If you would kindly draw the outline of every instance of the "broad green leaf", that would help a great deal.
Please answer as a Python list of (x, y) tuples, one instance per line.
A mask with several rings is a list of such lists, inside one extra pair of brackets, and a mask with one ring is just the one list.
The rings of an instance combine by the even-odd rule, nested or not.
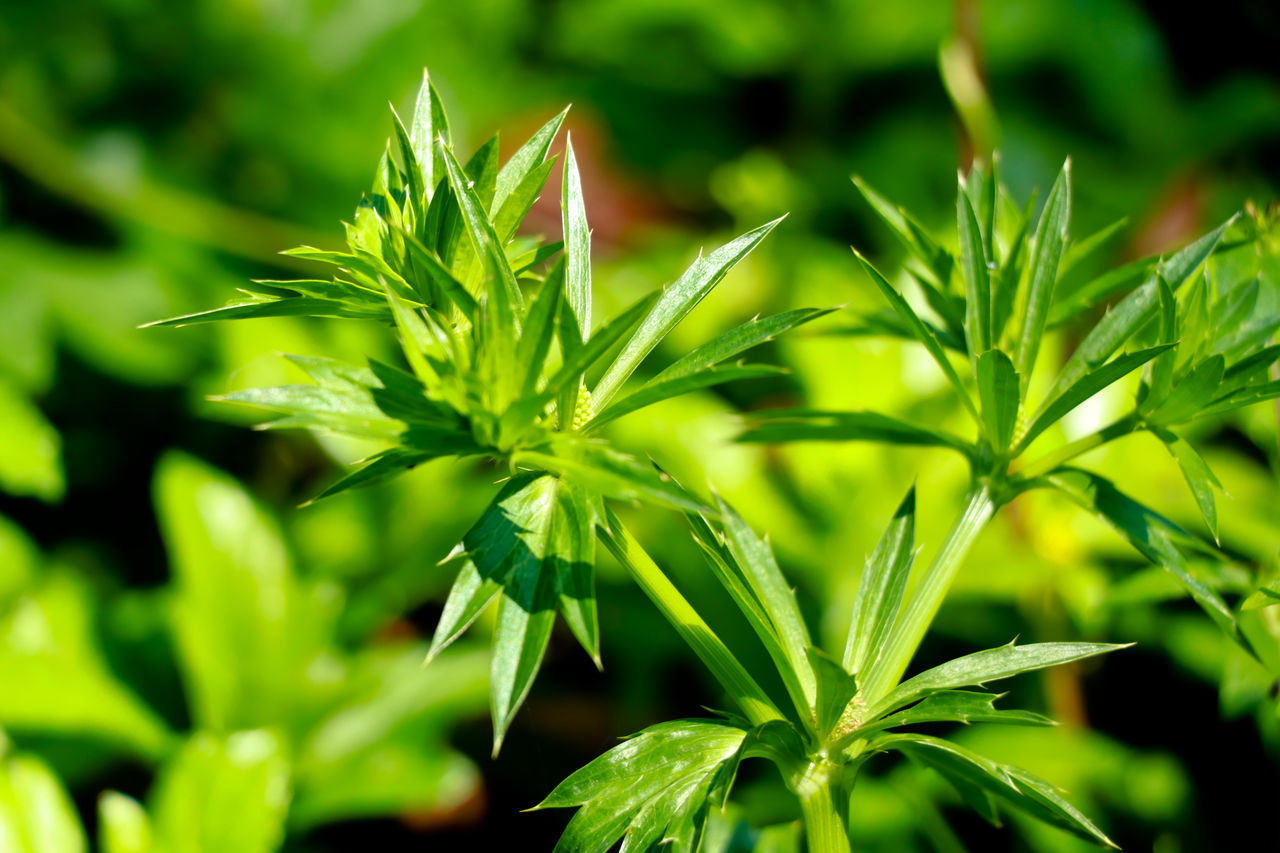
[(970, 356), (975, 362), (979, 355), (991, 349), (991, 289), (989, 261), (985, 254), (982, 235), (974, 209), (961, 179), (957, 193), (957, 203), (961, 264), (965, 286), (965, 328), (967, 345)]
[(53, 772), (43, 761), (33, 756), (20, 755), (15, 757), (0, 757), (0, 849), (8, 853), (84, 853), (87, 849), (87, 841), (71, 798)]
[(61, 499), (65, 489), (65, 480), (61, 455), (61, 436), (26, 395), (0, 373), (0, 491), (20, 496), (35, 496), (47, 502), (55, 502)]
[(1013, 725), (1044, 726), (1057, 725), (1051, 718), (1029, 711), (996, 709), (995, 702), (1003, 695), (977, 691), (946, 690), (930, 695), (911, 706), (883, 716), (871, 724), (859, 728), (856, 733), (859, 738), (887, 729), (930, 723), (953, 722), (968, 725), (974, 723), (989, 723)]
[(185, 743), (163, 768), (150, 796), (155, 848), (170, 853), (205, 853), (209, 851), (236, 851), (240, 853), (269, 853), (282, 845), (290, 798), (290, 770), (286, 747), (278, 735), (259, 729), (236, 732), (222, 737), (206, 732), (198, 733)]
[(1147, 559), (1171, 572), (1192, 597), (1229, 636), (1238, 640), (1239, 636), (1234, 615), (1218, 593), (1191, 571), (1180, 545), (1194, 545), (1195, 541), (1177, 526), (1157, 513), (1119, 491), (1114, 484), (1102, 477), (1080, 469), (1068, 468), (1057, 471), (1045, 478), (1048, 483), (1059, 490), (1083, 508), (1097, 516), (1115, 530)]
[(769, 443), (799, 441), (843, 441), (862, 440), (909, 446), (933, 446), (954, 449), (965, 455), (972, 454), (972, 447), (959, 437), (938, 429), (912, 424), (877, 412), (833, 412), (803, 409), (783, 409), (751, 412), (746, 430), (735, 440), (746, 443)]
[(1069, 225), (1071, 197), (1070, 174), (1070, 159), (1064, 165), (1048, 196), (1036, 230), (1025, 297), (1020, 302), (1021, 331), (1018, 338), (1016, 370), (1026, 383), (1030, 380), (1052, 303)]
[(586, 431), (594, 431), (618, 418), (667, 399), (728, 382), (777, 376), (787, 372), (784, 368), (768, 365), (722, 365), (704, 368), (695, 373), (689, 373), (671, 378), (658, 377), (635, 391), (614, 401), (589, 422)]
[(580, 177), (571, 139), (567, 137), (566, 142), (562, 184), (562, 221), (565, 249), (565, 289), (567, 303), (578, 324), (582, 340), (587, 342), (591, 328), (591, 305), (590, 230), (587, 222)]
[(797, 682), (803, 694), (792, 698), (797, 701), (803, 700), (803, 707), (815, 708), (816, 682), (808, 657), (811, 640), (793, 590), (778, 566), (770, 548), (723, 499), (716, 495), (724, 530), (725, 543), (748, 585), (773, 627), (794, 679), (784, 672), (784, 682)]
[(302, 829), (337, 820), (417, 813), (445, 812), (459, 807), (478, 792), (480, 781), (478, 770), (470, 760), (445, 746), (444, 734), (488, 705), (488, 654), (476, 650), (446, 654), (424, 670), (422, 664), (423, 649), (417, 644), (384, 643), (364, 649), (351, 657), (342, 703), (311, 724), (296, 751), (293, 772), (295, 790), (290, 809), (291, 826)]
[(150, 819), (142, 805), (129, 796), (113, 791), (107, 791), (98, 798), (98, 810), (100, 848), (103, 853), (153, 853)]
[(676, 282), (663, 291), (650, 312), (592, 391), (591, 404), (593, 413), (601, 411), (640, 364), (666, 336), (725, 276), (745, 256), (780, 222), (779, 218), (741, 236), (718, 248), (710, 254), (695, 261)]
[[(5, 689), (0, 690), (0, 724), (20, 734), (30, 733), (55, 738), (86, 740), (144, 760), (159, 760), (170, 746), (171, 735), (164, 722), (113, 674), (102, 653), (103, 642), (96, 634), (95, 597), (82, 579), (61, 570), (32, 581), (0, 615), (0, 665)], [(14, 556), (0, 553), (0, 559)]]
[(980, 398), (983, 420), (989, 441), (999, 453), (1009, 447), (1018, 421), (1019, 403), (1019, 376), (1008, 356), (1000, 350), (988, 350), (977, 358), (975, 374)]
[(871, 719), (940, 691), (956, 688), (983, 685), (990, 681), (1006, 678), (1025, 672), (1042, 669), (1095, 656), (1128, 647), (1121, 644), (1062, 642), (1015, 645), (1011, 644), (963, 656), (928, 670), (900, 684), (879, 702), (867, 716)]
[(1163, 344), (1158, 346), (1123, 355), (1089, 372), (1056, 396), (1045, 400), (1031, 424), (1018, 443), (1017, 452), (1023, 451), (1045, 430), (1060, 420), (1068, 413), (1094, 395), (1161, 354), (1173, 350), (1174, 344)]
[(901, 502), (869, 558), (863, 571), (852, 613), (850, 628), (843, 656), (843, 665), (850, 672), (858, 674), (874, 663), (897, 617), (914, 557), (915, 491), (914, 485)]
[[(1151, 319), (1158, 306), (1159, 294), (1157, 280), (1153, 277), (1122, 300), (1087, 334), (1060, 372), (1046, 399), (1054, 399), (1104, 362)], [(1234, 221), (1234, 217), (1213, 231), (1161, 262), (1158, 270), (1174, 291), (1181, 287), (1213, 252), (1227, 227)]]
[[(705, 806), (714, 794), (721, 798), (730, 786), (747, 730), (713, 720), (682, 720), (653, 726), (614, 748), (566, 778), (537, 808), (580, 806), (555, 849), (563, 853), (604, 853), (625, 836), (623, 850), (651, 850), (666, 834), (668, 825), (692, 810), (694, 824), (705, 821)], [(692, 852), (692, 846), (675, 848)]]
[(1221, 488), (1219, 481), (1203, 458), (1187, 440), (1170, 432), (1157, 433), (1177, 462), (1191, 490), (1200, 511), (1215, 541), (1219, 541), (1218, 525), (1215, 498), (1213, 491), (1214, 487)]
[(996, 763), (950, 742), (925, 735), (904, 734), (884, 736), (875, 742), (878, 747), (897, 750), (936, 770), (951, 782), (967, 787), (976, 787), (1037, 818), (1102, 846), (1119, 849), (1102, 831), (1062, 797), (1059, 789), (1021, 769)]
[(161, 458), (154, 482), (154, 500), (173, 575), (171, 600), (178, 661), (196, 725), (207, 732), (226, 732), (276, 724), (305, 708), (315, 690), (307, 672), (329, 654), (328, 640), (334, 614), (324, 600), (298, 581), (277, 525), (242, 486), (228, 476), (192, 458), (174, 453)]
[(977, 409), (942, 347), (937, 336), (927, 327), (898, 291), (854, 248), (854, 253), (866, 272), (916, 339), (923, 345), (942, 370), (975, 419), (979, 419)]
[(795, 327), (831, 313), (831, 309), (804, 308), (785, 312), (763, 318), (756, 317), (695, 348), (660, 372), (650, 381), (649, 385), (698, 373), (763, 343), (773, 340), (779, 335)]

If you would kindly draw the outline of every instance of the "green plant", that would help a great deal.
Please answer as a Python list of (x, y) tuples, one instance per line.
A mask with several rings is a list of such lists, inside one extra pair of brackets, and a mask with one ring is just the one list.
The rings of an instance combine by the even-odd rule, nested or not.
[[(1196, 276), (1232, 224), (1161, 261), (1140, 262), (1067, 289), (1072, 264), (1104, 241), (1110, 231), (1069, 243), (1070, 173), (1065, 166), (1035, 226), (989, 170), (976, 169), (959, 185), (959, 257), (865, 185), (858, 187), (921, 265), (913, 274), (938, 323), (927, 322), (861, 255), (857, 256), (891, 306), (891, 312), (867, 317), (855, 332), (896, 335), (923, 343), (976, 423), (975, 439), (869, 412), (776, 411), (757, 414), (743, 441), (866, 440), (950, 448), (967, 458), (974, 476), (965, 508), (929, 566), (909, 585), (914, 549), (914, 492), (904, 500), (863, 573), (845, 650), (837, 659), (814, 645), (792, 592), (768, 547), (723, 500), (705, 501), (659, 470), (613, 448), (596, 433), (613, 419), (679, 394), (777, 370), (723, 362), (826, 311), (802, 309), (748, 322), (696, 348), (630, 391), (626, 383), (675, 325), (777, 224), (769, 222), (697, 260), (675, 283), (593, 329), (589, 233), (572, 146), (566, 142), (561, 194), (564, 242), (544, 243), (517, 232), (554, 167), (547, 154), (564, 116), (556, 116), (499, 168), (496, 136), (463, 165), (456, 159), (440, 100), (425, 77), (409, 130), (396, 117), (396, 135), (347, 231), (348, 252), (295, 249), (289, 254), (337, 267), (332, 279), (257, 282), (248, 301), (164, 323), (292, 315), (380, 320), (396, 327), (408, 370), (372, 360), (367, 367), (295, 358), (314, 383), (237, 392), (224, 398), (281, 413), (269, 426), (316, 428), (390, 444), (320, 496), (375, 482), (441, 456), (479, 457), (499, 463), (510, 478), (449, 558), (461, 563), (427, 659), (457, 639), (488, 605), (499, 600), (490, 677), (495, 752), (538, 672), (557, 608), (584, 649), (600, 664), (594, 580), (596, 534), (715, 676), (736, 706), (735, 713), (653, 726), (566, 779), (541, 805), (577, 808), (559, 848), (603, 851), (622, 838), (623, 849), (699, 849), (709, 809), (727, 798), (742, 758), (772, 760), (800, 805), (810, 851), (848, 851), (848, 795), (863, 764), (874, 754), (895, 750), (939, 771), (982, 816), (995, 821), (997, 799), (1102, 845), (1111, 841), (1047, 782), (910, 728), (921, 723), (968, 722), (1045, 725), (1040, 715), (995, 708), (996, 695), (964, 688), (1120, 649), (1100, 643), (1011, 644), (966, 656), (902, 679), (971, 545), (997, 509), (1031, 487), (1059, 489), (1113, 525), (1147, 557), (1171, 570), (1218, 623), (1247, 648), (1251, 642), (1217, 590), (1200, 576), (1221, 555), (1095, 475), (1067, 465), (1085, 451), (1130, 432), (1149, 431), (1171, 446), (1213, 530), (1212, 473), (1172, 426), (1280, 394), (1266, 374), (1280, 350), (1266, 345), (1278, 323), (1253, 313), (1258, 287)], [(612, 501), (638, 501), (684, 512), (712, 570), (767, 651), (788, 701), (778, 702), (683, 596), (617, 516)], [(1145, 365), (1148, 374), (1131, 415), (1024, 465), (1020, 457), (1072, 408)], [(1138, 284), (1093, 328), (1032, 409), (1028, 405), (1045, 329)], [(969, 381), (953, 365), (949, 349), (967, 360)], [(1111, 358), (1132, 341), (1139, 349)]]

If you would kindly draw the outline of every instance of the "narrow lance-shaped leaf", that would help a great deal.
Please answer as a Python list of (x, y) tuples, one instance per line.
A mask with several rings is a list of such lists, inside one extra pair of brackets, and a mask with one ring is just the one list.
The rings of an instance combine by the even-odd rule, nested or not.
[(1019, 408), (1019, 376), (1007, 355), (999, 350), (989, 350), (977, 358), (975, 375), (978, 387), (983, 419), (989, 441), (998, 453), (1009, 447), (1017, 423)]
[[(1046, 399), (1054, 399), (1107, 359), (1151, 319), (1159, 300), (1157, 281), (1153, 277), (1122, 300), (1089, 332), (1060, 372)], [(1160, 263), (1159, 271), (1175, 292), (1214, 251), (1227, 227), (1234, 221), (1234, 216), (1216, 229)]]
[(595, 553), (597, 514), (592, 498), (586, 490), (573, 483), (561, 480), (558, 492), (555, 514), (552, 521), (547, 570), (553, 573), (560, 610), (571, 631), (596, 665), (601, 669), (598, 617), (595, 590)]
[(1054, 291), (1069, 226), (1071, 196), (1070, 175), (1070, 160), (1066, 160), (1049, 194), (1036, 231), (1034, 247), (1030, 260), (1029, 279), (1019, 314), (1022, 319), (1015, 369), (1026, 384), (1030, 380), (1054, 296)]
[(1203, 458), (1186, 439), (1168, 432), (1162, 431), (1157, 433), (1177, 462), (1215, 542), (1219, 542), (1218, 522), (1214, 492), (1214, 487), (1221, 488), (1219, 481)]
[(1004, 695), (979, 691), (945, 690), (926, 697), (910, 707), (885, 715), (874, 722), (857, 729), (859, 739), (882, 730), (929, 723), (954, 722), (963, 724), (982, 723), (1033, 726), (1056, 726), (1053, 720), (1038, 713), (1013, 709), (1009, 710), (997, 709), (994, 703)]
[(791, 329), (829, 314), (833, 309), (802, 308), (780, 313), (764, 318), (756, 317), (695, 348), (663, 370), (651, 380), (651, 384), (696, 373), (766, 342)]
[(876, 412), (833, 412), (803, 409), (784, 409), (751, 412), (747, 429), (735, 439), (743, 443), (768, 443), (814, 441), (869, 441), (908, 446), (932, 446), (950, 448), (968, 456), (973, 453), (973, 448), (959, 437), (938, 429), (914, 424)]
[(442, 138), (446, 144), (450, 144), (450, 129), (443, 105), (429, 77), (428, 70), (424, 68), (422, 81), (417, 97), (412, 124), (409, 135), (411, 147), (422, 170), (427, 192), (433, 191), (437, 183), (444, 178), (442, 160), (435, 148), (435, 141)]
[[(1158, 355), (1152, 364), (1146, 396), (1139, 410), (1148, 410), (1158, 405), (1167, 398), (1172, 389), (1172, 383), (1177, 355), (1175, 346)], [(1160, 333), (1159, 344), (1176, 344), (1178, 335), (1176, 299), (1164, 276), (1157, 276), (1160, 311)]]
[(588, 341), (591, 324), (590, 230), (587, 222), (580, 176), (571, 140), (567, 138), (566, 143), (562, 187), (562, 219), (566, 259), (565, 286), (567, 302), (576, 320), (583, 341)]
[(968, 348), (971, 359), (976, 363), (978, 356), (991, 348), (991, 290), (990, 273), (977, 218), (961, 178), (958, 186), (957, 199), (961, 261), (965, 282), (965, 329)]
[(923, 322), (899, 292), (854, 248), (854, 253), (866, 272), (917, 340), (922, 343), (949, 380), (959, 396), (975, 419), (980, 422), (980, 417), (971, 397), (964, 386), (936, 336)]
[(934, 283), (944, 291), (948, 288), (951, 272), (954, 262), (950, 254), (933, 240), (923, 228), (905, 211), (895, 206), (872, 188), (861, 177), (854, 175), (851, 180), (862, 196), (910, 253), (923, 263), (926, 269), (934, 278)]
[(979, 686), (991, 681), (1006, 678), (1024, 672), (1046, 668), (1126, 648), (1124, 644), (1081, 643), (1062, 642), (1030, 644), (1019, 646), (1011, 644), (963, 656), (928, 670), (902, 683), (881, 700), (868, 716), (873, 718), (942, 690), (971, 686)]
[(898, 750), (936, 770), (964, 793), (975, 787), (1016, 807), (1036, 818), (1056, 826), (1094, 843), (1111, 848), (1117, 847), (1099, 828), (1063, 798), (1059, 790), (1044, 780), (1018, 768), (999, 764), (940, 738), (914, 734), (885, 735), (874, 742), (878, 747)]
[(656, 378), (635, 391), (616, 400), (590, 421), (585, 431), (595, 431), (618, 418), (667, 399), (728, 382), (777, 376), (786, 373), (786, 369), (770, 365), (725, 365), (705, 368), (696, 373), (682, 375), (671, 378)]
[(914, 485), (901, 502), (867, 562), (860, 581), (843, 658), (843, 667), (856, 675), (874, 661), (897, 617), (914, 557), (914, 532), (915, 490)]
[(511, 270), (482, 204), (452, 152), (441, 141), (436, 147), (441, 153), (450, 187), (457, 199), (466, 229), (474, 249), (481, 261), (489, 265), (488, 270), (496, 279), (488, 298), (498, 307), (503, 327), (511, 329), (513, 336), (517, 328), (512, 309), (522, 305), (522, 299)]
[(665, 290), (617, 358), (592, 391), (591, 404), (593, 414), (601, 411), (640, 364), (658, 344), (724, 277), (746, 255), (780, 222), (779, 218), (733, 240), (694, 262), (678, 280)]
[[(540, 128), (532, 137), (513, 154), (497, 175), (493, 205), (495, 223), (502, 216), (508, 199), (516, 193), (518, 188), (541, 166), (545, 165), (548, 151), (568, 112), (566, 108)], [(521, 200), (514, 203), (521, 204)]]
[(1086, 400), (1161, 354), (1172, 349), (1174, 344), (1163, 344), (1119, 357), (1084, 375), (1075, 384), (1065, 389), (1058, 397), (1048, 398), (1019, 442), (1017, 452), (1024, 450), (1044, 431)]
[(819, 736), (824, 736), (836, 726), (845, 710), (855, 698), (858, 688), (856, 678), (840, 664), (815, 647), (809, 647), (808, 658), (816, 679), (816, 695), (814, 707), (814, 718)]

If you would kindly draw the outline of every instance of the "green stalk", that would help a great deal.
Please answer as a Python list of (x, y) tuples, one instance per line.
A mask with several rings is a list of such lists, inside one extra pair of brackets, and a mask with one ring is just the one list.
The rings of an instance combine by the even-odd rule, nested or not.
[(996, 507), (988, 483), (978, 482), (969, 492), (964, 509), (918, 583), (899, 616), (884, 650), (872, 665), (862, 686), (861, 694), (869, 704), (873, 704), (895, 686), (902, 677), (943, 601), (959, 568), (972, 545), (994, 513)]
[(1136, 414), (1132, 414), (1117, 421), (1097, 432), (1070, 443), (1036, 460), (1017, 472), (1020, 477), (1027, 479), (1034, 479), (1049, 473), (1074, 458), (1122, 436), (1130, 434), (1140, 428), (1141, 423)]
[(613, 512), (608, 508), (606, 523), (600, 530), (601, 539), (641, 588), (737, 703), (753, 725), (785, 718), (747, 671), (677, 589)]
[(811, 762), (792, 780), (790, 785), (800, 802), (809, 853), (850, 853), (851, 849), (845, 823), (833, 798), (833, 766), (824, 760)]

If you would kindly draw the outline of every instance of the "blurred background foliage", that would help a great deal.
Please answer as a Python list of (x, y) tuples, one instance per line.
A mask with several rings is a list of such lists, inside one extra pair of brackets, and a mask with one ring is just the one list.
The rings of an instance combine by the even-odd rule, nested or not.
[[(250, 433), (250, 413), (205, 401), (206, 395), (298, 379), (277, 352), (357, 358), (390, 353), (386, 331), (365, 324), (275, 319), (178, 330), (134, 327), (230, 299), (238, 282), (290, 271), (276, 251), (303, 242), (332, 247), (372, 172), (389, 128), (385, 99), (405, 110), (427, 64), (465, 149), (496, 131), (520, 140), (568, 101), (595, 244), (597, 296), (613, 312), (685, 264), (700, 246), (790, 210), (793, 216), (672, 337), (673, 352), (755, 314), (808, 305), (880, 306), (846, 247), (851, 241), (891, 269), (902, 254), (853, 192), (854, 172), (940, 230), (953, 216), (953, 172), (973, 151), (999, 144), (1004, 179), (1019, 197), (1047, 186), (1065, 155), (1076, 164), (1076, 236), (1128, 216), (1103, 258), (1116, 263), (1185, 243), (1252, 199), (1264, 209), (1280, 184), (1280, 13), (1269, 2), (1219, 2), (1212, 10), (1133, 0), (842, 1), (830, 0), (233, 0), (7, 3), (0, 18), (0, 744), (0, 850), (224, 851), (454, 848), (511, 841), (549, 850), (563, 815), (518, 814), (619, 735), (719, 700), (672, 632), (615, 566), (601, 565), (602, 675), (564, 633), (554, 636), (546, 669), (497, 762), (489, 761), (483, 653), (465, 647), (418, 667), (451, 573), (436, 566), (492, 494), (498, 471), (441, 462), (382, 486), (298, 508), (369, 447), (305, 433)], [(982, 537), (920, 657), (923, 664), (1013, 638), (1137, 641), (1100, 665), (1056, 670), (1014, 686), (1020, 702), (1068, 722), (1056, 730), (971, 732), (985, 753), (1059, 781), (1128, 850), (1233, 849), (1235, 839), (1275, 839), (1280, 749), (1274, 678), (1234, 650), (1162, 574), (1055, 497), (1029, 494)], [(911, 481), (919, 481), (919, 540), (938, 543), (966, 485), (963, 464), (937, 452), (836, 445), (735, 446), (733, 410), (782, 405), (876, 409), (938, 424), (955, 418), (922, 354), (890, 341), (840, 335), (838, 314), (828, 327), (780, 339), (769, 354), (793, 374), (665, 403), (613, 426), (615, 440), (652, 455), (689, 483), (708, 477), (776, 547), (816, 628), (833, 639), (880, 526)], [(1030, 822), (999, 832), (966, 815), (941, 781), (912, 766), (873, 767), (854, 798), (856, 839), (862, 850), (1076, 850), (1080, 842)], [(1224, 491), (1222, 545), (1248, 571), (1275, 577), (1280, 538), (1276, 408), (1258, 405), (1199, 427)], [(795, 839), (780, 779), (746, 775), (737, 807), (712, 832), (716, 849), (785, 850)], [(1098, 451), (1134, 473), (1130, 492), (1202, 533), (1192, 498), (1160, 443), (1138, 436)], [(628, 521), (706, 612), (727, 613), (676, 517), (652, 513)], [(1272, 300), (1280, 287), (1274, 243), (1250, 259)], [(1073, 414), (1082, 429), (1119, 410), (1121, 399), (1104, 394)], [(533, 215), (547, 234), (559, 230), (555, 204)], [(1074, 343), (1068, 322), (1050, 344), (1065, 354)], [(748, 628), (728, 620), (716, 629), (745, 639)]]

